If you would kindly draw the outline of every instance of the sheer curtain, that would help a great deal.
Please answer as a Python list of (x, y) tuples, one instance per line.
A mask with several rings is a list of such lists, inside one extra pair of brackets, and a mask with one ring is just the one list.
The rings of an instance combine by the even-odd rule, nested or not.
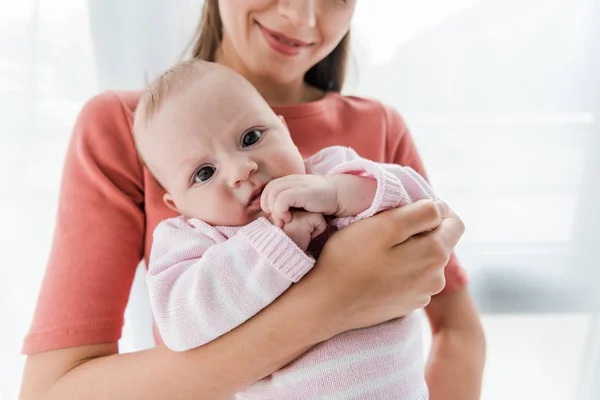
[[(483, 314), (489, 348), (483, 399), (594, 399), (600, 377), (599, 277), (596, 249), (600, 236), (600, 58), (600, 5), (595, 0), (420, 0), (359, 0), (354, 23), (353, 68), (345, 92), (377, 98), (398, 108), (408, 122), (437, 191), (455, 208), (467, 223), (467, 233), (456, 251), (471, 275), (471, 286)], [(0, 243), (0, 399), (16, 399), (23, 360), (17, 351), (30, 322), (52, 236), (62, 162), (74, 120), (85, 99), (108, 88), (136, 89), (179, 58), (194, 28), (201, 5), (199, 0), (145, 1), (88, 0), (22, 1), (0, 0), (0, 178), (0, 220), (3, 226)], [(131, 351), (151, 346), (150, 319), (140, 268), (127, 312), (121, 351)]]
[(44, 269), (53, 229), (60, 173), (70, 131), (83, 101), (97, 90), (95, 67), (85, 4), (77, 1), (11, 1), (1, 0), (0, 5), (0, 180), (1, 187), (0, 210), (0, 322), (0, 399), (16, 399), (23, 359), (18, 353), (22, 338), (29, 324)]

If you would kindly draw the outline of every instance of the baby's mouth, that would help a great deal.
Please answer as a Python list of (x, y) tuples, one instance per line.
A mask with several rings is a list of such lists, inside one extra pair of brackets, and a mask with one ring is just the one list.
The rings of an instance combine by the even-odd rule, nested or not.
[(257, 204), (257, 203), (260, 204), (260, 199), (264, 190), (264, 187), (267, 185), (262, 185), (262, 186), (256, 189), (251, 196), (249, 200), (247, 205), (250, 206)]

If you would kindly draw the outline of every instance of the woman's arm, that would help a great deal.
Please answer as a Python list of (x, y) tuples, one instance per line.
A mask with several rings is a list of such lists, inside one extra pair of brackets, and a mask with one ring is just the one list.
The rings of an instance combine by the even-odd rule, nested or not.
[(336, 333), (334, 328), (329, 322), (319, 296), (314, 296), (313, 289), (325, 291), (317, 280), (312, 286), (306, 276), (307, 284), (294, 286), (268, 308), (233, 331), (199, 348), (180, 353), (173, 352), (163, 347), (127, 354), (118, 354), (118, 343), (74, 347), (32, 355), (27, 358), (21, 395), (21, 399), (87, 399), (91, 400), (100, 399), (225, 399), (290, 362), (312, 346)]
[[(428, 303), (431, 296), (443, 288), (443, 267), (464, 230), (462, 222), (457, 217), (445, 218), (449, 211), (444, 204), (425, 201), (397, 209), (390, 210), (351, 225), (331, 237), (312, 271), (256, 316), (229, 333), (202, 347), (181, 353), (172, 352), (163, 347), (130, 354), (118, 354), (117, 343), (72, 347), (28, 356), (22, 384), (21, 399), (112, 399), (225, 399), (282, 367), (316, 344), (346, 330), (369, 326), (402, 316)], [(435, 230), (424, 235), (415, 235), (438, 226)]]
[[(143, 254), (147, 200), (156, 201), (150, 193), (146, 199), (144, 172), (137, 156), (131, 135), (131, 120), (137, 97), (133, 94), (106, 93), (87, 102), (78, 119), (65, 162), (54, 244), (31, 330), (25, 342), (24, 351), (29, 354), (23, 378), (22, 399), (181, 399), (192, 398), (215, 399), (226, 398), (280, 368), (315, 344), (343, 331), (372, 325), (405, 315), (429, 302), (431, 295), (444, 287), (443, 267), (463, 230), (462, 222), (456, 217), (442, 219), (449, 214), (443, 203), (426, 202), (388, 211), (351, 225), (334, 235), (325, 246), (318, 262), (309, 274), (251, 320), (203, 347), (176, 354), (163, 347), (131, 354), (117, 355), (123, 315), (135, 269)], [(439, 226), (433, 233), (413, 236)]]
[[(430, 387), (431, 399), (475, 399), (479, 397), (485, 353), (485, 341), (478, 314), (471, 297), (466, 288), (467, 280), (465, 272), (453, 256), (445, 269), (446, 285), (443, 292), (433, 298), (430, 305), (425, 309), (429, 318), (433, 335), (432, 347), (427, 368), (427, 381)], [(411, 167), (422, 176), (426, 178), (425, 170), (409, 131), (401, 116), (394, 109), (386, 107), (387, 122), (390, 144), (393, 153), (388, 156), (394, 163)]]
[(445, 399), (476, 400), (480, 398), (482, 378), (485, 361), (485, 337), (473, 299), (467, 289), (463, 288), (455, 292), (434, 297), (426, 310), (433, 332), (432, 346), (426, 372), (426, 378), (429, 387), (431, 400)]

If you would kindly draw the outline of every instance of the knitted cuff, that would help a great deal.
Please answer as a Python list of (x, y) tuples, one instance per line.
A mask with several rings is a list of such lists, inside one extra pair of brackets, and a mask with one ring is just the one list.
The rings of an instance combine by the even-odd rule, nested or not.
[(301, 249), (280, 229), (273, 225), (264, 218), (260, 218), (239, 230), (238, 234), (247, 239), (251, 246), (262, 256), (266, 258), (268, 263), (276, 270), (289, 280), (293, 282), (297, 282), (313, 267), (315, 260), (309, 256)]
[(339, 218), (333, 221), (334, 226), (340, 228), (350, 223), (372, 216), (382, 211), (402, 205), (409, 204), (411, 201), (399, 178), (387, 171), (376, 163), (367, 160), (361, 159), (344, 163), (331, 170), (327, 175), (344, 174), (352, 174), (372, 178), (377, 181), (377, 188), (374, 199), (370, 207), (354, 217)]

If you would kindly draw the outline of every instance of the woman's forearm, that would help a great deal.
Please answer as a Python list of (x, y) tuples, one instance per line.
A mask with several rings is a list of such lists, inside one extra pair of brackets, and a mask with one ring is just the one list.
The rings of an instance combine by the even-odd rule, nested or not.
[(433, 332), (432, 346), (427, 366), (426, 376), (431, 400), (444, 399), (476, 400), (480, 398), (485, 356), (485, 336), (472, 298), (466, 288), (453, 293), (435, 297), (426, 310), (429, 317)]
[[(174, 353), (162, 348), (117, 356), (117, 344), (80, 346), (36, 354), (28, 357), (22, 385), (22, 399), (186, 399), (224, 399), (279, 369), (316, 344), (346, 330), (366, 327), (406, 315), (429, 302), (429, 297), (443, 289), (443, 268), (452, 249), (464, 231), (464, 226), (458, 217), (448, 218), (448, 208), (433, 202), (420, 202), (397, 209), (393, 209), (350, 225), (333, 235), (326, 244), (314, 268), (298, 283), (254, 317), (231, 332), (202, 347), (182, 353)], [(417, 234), (426, 231), (430, 233), (407, 240)]]
[(86, 348), (98, 350), (99, 346), (87, 346), (37, 354), (29, 357), (23, 382), (22, 399), (126, 399), (225, 399), (284, 366), (314, 345), (337, 332), (329, 332), (326, 315), (315, 292), (315, 283), (311, 286), (299, 284), (291, 288), (275, 302), (249, 321), (229, 333), (202, 347), (181, 353), (172, 352), (163, 347), (127, 354), (108, 354), (116, 352), (116, 345), (103, 345), (102, 354), (86, 353)]
[(432, 347), (427, 367), (426, 376), (429, 387), (431, 400), (443, 399), (448, 400), (479, 400), (481, 393), (482, 378), (485, 355), (483, 336), (472, 332), (446, 332), (442, 330), (435, 334), (432, 343)]

